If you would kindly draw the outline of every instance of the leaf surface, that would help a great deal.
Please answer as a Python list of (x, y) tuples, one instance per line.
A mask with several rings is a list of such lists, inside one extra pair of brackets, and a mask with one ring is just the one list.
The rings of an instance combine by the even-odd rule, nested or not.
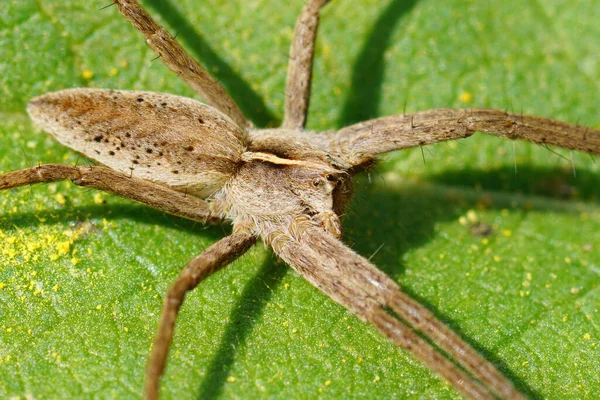
[[(522, 390), (534, 396), (559, 399), (593, 398), (599, 391), (600, 305), (600, 164), (584, 154), (556, 150), (477, 135), (467, 140), (388, 155), (375, 171), (357, 181), (355, 199), (345, 218), (347, 243), (387, 272), (510, 376)], [(140, 398), (145, 365), (165, 290), (187, 261), (226, 233), (228, 227), (205, 227), (166, 215), (109, 195), (58, 183), (1, 193), (0, 204), (0, 397), (69, 398)], [(308, 127), (317, 130), (333, 129), (373, 117), (440, 107), (494, 107), (599, 127), (600, 81), (600, 8), (593, 0), (504, 2), (335, 0), (323, 10)], [(455, 391), (404, 352), (395, 350), (384, 338), (319, 293), (258, 244), (248, 255), (204, 282), (187, 300), (180, 317), (162, 390), (166, 398), (459, 398)], [(139, 35), (105, 2), (7, 0), (0, 3), (0, 170), (7, 171), (45, 162), (86, 163), (79, 155), (60, 146), (30, 124), (24, 111), (27, 100), (45, 92), (73, 87), (97, 87), (165, 92), (192, 97), (196, 95), (156, 60)], [(302, 1), (234, 1), (151, 0), (144, 4), (226, 87), (248, 116), (262, 126), (281, 120), (288, 46)]]

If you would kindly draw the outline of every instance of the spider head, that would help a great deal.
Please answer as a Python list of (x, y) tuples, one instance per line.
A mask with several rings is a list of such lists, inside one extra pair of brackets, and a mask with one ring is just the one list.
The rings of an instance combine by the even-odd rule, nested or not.
[[(226, 216), (236, 224), (250, 224), (259, 227), (267, 223), (281, 226), (284, 221), (303, 216), (336, 236), (341, 236), (341, 225), (334, 209), (334, 193), (346, 174), (337, 170), (328, 163), (282, 159), (265, 153), (253, 153), (242, 156), (245, 162), (219, 195), (217, 200), (224, 201), (226, 205)], [(262, 235), (261, 228), (257, 228), (257, 233)]]

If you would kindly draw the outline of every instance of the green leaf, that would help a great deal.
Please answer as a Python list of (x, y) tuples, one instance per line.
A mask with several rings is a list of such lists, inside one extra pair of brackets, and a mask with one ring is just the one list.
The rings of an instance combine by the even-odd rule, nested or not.
[[(346, 242), (386, 271), (504, 371), (524, 392), (547, 399), (592, 398), (600, 391), (600, 295), (598, 291), (600, 259), (600, 165), (584, 154), (573, 153), (574, 176), (569, 152), (478, 136), (464, 141), (427, 147), (422, 155), (419, 149), (390, 154), (369, 177), (357, 180), (355, 200), (345, 218)], [(204, 227), (104, 194), (59, 183), (9, 191), (0, 195), (0, 397), (67, 398), (140, 398), (146, 360), (165, 291), (187, 260), (224, 235), (226, 227)], [(324, 9), (318, 45), (310, 115), (310, 129), (333, 129), (370, 117), (441, 107), (492, 107), (600, 127), (599, 8), (594, 0), (525, 2), (335, 0)], [(405, 352), (397, 350), (371, 328), (328, 299), (258, 245), (243, 258), (205, 281), (187, 300), (180, 317), (162, 389), (166, 398), (314, 398), (458, 398), (454, 390)], [(105, 1), (4, 1), (0, 5), (0, 170), (7, 171), (43, 162), (86, 162), (30, 125), (24, 110), (27, 100), (44, 92), (73, 87), (102, 87), (159, 91), (197, 97), (156, 59), (137, 32)], [(145, 7), (223, 82), (247, 114), (263, 126), (281, 119), (288, 48), (295, 19), (304, 2), (147, 0)], [(475, 220), (494, 229), (490, 236), (479, 237), (473, 228)]]

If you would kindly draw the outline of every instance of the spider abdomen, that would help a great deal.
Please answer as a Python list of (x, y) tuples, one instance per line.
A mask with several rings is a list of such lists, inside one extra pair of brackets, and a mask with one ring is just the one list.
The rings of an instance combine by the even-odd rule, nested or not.
[(249, 140), (245, 132), (228, 117), (212, 107), (184, 97), (160, 93), (95, 89), (70, 89), (51, 93), (35, 98), (29, 103), (28, 110), (33, 120), (63, 144), (83, 154), (95, 162), (127, 174), (167, 185), (173, 188), (202, 197), (210, 196), (225, 184), (241, 163), (241, 156), (248, 146)]

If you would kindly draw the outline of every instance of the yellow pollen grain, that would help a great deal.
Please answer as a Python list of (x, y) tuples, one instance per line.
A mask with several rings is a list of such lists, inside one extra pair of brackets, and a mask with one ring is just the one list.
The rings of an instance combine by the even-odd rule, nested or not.
[(57, 193), (55, 197), (57, 202), (62, 205), (64, 205), (66, 203), (66, 199), (64, 195), (60, 193)]
[(589, 340), (591, 339), (591, 335), (588, 333), (587, 333), (584, 335), (584, 339)]
[(104, 200), (103, 196), (99, 193), (95, 193), (93, 199), (95, 204), (103, 204)]
[(58, 255), (63, 255), (68, 253), (70, 249), (70, 242), (66, 241), (64, 242), (60, 242), (56, 244), (56, 249), (58, 253)]
[(232, 383), (237, 381), (238, 380), (234, 377), (233, 376), (229, 376), (227, 379), (228, 382)]
[(467, 218), (469, 222), (473, 223), (478, 221), (479, 219), (478, 215), (477, 215), (476, 211), (472, 210), (469, 210), (466, 215)]
[(570, 292), (573, 294), (578, 294), (579, 292), (579, 288), (574, 287), (570, 289)]
[(91, 79), (94, 75), (93, 71), (89, 70), (90, 69), (86, 69), (82, 71), (82, 78), (87, 80)]
[(0, 290), (4, 288), (6, 285), (5, 283), (1, 282), (0, 283)]
[(124, 332), (129, 332), (129, 328), (127, 327), (125, 327), (123, 328)]
[(501, 257), (497, 256), (493, 256), (493, 260), (496, 262), (500, 262), (502, 259)]
[(567, 264), (571, 264), (572, 263), (572, 259), (568, 257), (565, 257), (564, 260)]
[(473, 99), (473, 94), (467, 91), (464, 91), (459, 94), (459, 101), (463, 103), (471, 103)]
[(113, 68), (110, 69), (109, 74), (111, 76), (115, 76), (117, 75), (119, 71), (118, 69), (113, 67)]
[(324, 382), (325, 387), (326, 386), (330, 386), (332, 382), (329, 380), (328, 380)]
[(97, 305), (96, 308), (96, 310), (101, 310), (102, 309), (102, 305)]
[(511, 230), (506, 229), (502, 231), (502, 234), (507, 237), (513, 236), (511, 235), (513, 234)]
[(6, 331), (7, 333), (11, 333), (12, 332), (12, 328), (7, 328)]
[(375, 376), (373, 380), (374, 383), (378, 382), (382, 379), (378, 376)]

